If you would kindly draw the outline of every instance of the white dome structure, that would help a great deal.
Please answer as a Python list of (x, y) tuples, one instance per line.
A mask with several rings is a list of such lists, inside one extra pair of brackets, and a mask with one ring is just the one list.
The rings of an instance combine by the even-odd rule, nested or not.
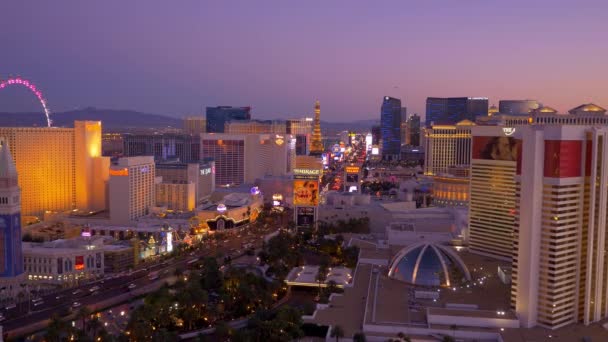
[(389, 277), (417, 285), (430, 286), (451, 286), (462, 279), (471, 280), (471, 276), (469, 271), (464, 263), (454, 251), (448, 247), (438, 244), (426, 242), (421, 242), (402, 248), (395, 256), (391, 262), (388, 274)]

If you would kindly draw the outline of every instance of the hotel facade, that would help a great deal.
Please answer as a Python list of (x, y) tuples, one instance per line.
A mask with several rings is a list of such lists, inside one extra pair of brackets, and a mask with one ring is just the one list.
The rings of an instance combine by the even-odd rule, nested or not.
[(425, 166), (424, 171), (425, 175), (440, 175), (448, 172), (449, 167), (460, 165), (470, 165), (471, 143), (471, 127), (476, 125), (468, 120), (464, 120), (454, 125), (436, 125), (424, 130)]
[(21, 208), (23, 216), (41, 216), (46, 211), (65, 211), (76, 209), (91, 211), (106, 209), (106, 183), (108, 179), (109, 157), (101, 157), (101, 121), (76, 121), (73, 128), (37, 127), (0, 127), (0, 138), (7, 141), (19, 175), (19, 186), (21, 190)]
[(533, 126), (517, 128), (516, 139), (520, 141), (523, 153), (517, 167), (516, 186), (517, 192), (513, 254), (512, 303), (524, 327), (542, 326), (553, 329), (577, 322), (588, 324), (608, 318), (608, 255), (605, 251), (608, 247), (607, 231), (608, 183), (608, 162), (605, 156), (608, 149), (608, 127), (577, 125), (553, 126)]

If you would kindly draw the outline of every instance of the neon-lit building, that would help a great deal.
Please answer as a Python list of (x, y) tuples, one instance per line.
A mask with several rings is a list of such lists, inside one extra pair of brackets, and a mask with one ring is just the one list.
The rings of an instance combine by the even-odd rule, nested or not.
[(106, 208), (106, 193), (105, 188), (108, 177), (109, 158), (101, 156), (101, 121), (75, 121), (75, 128), (23, 127), (0, 127), (0, 137), (7, 141), (19, 175), (19, 186), (21, 190), (21, 205), (22, 215), (40, 216), (46, 211), (66, 211), (76, 209), (94, 211)]
[(447, 173), (450, 167), (458, 165), (470, 165), (471, 141), (471, 127), (476, 125), (468, 120), (464, 120), (454, 125), (435, 125), (424, 130), (425, 158), (424, 171), (425, 175), (441, 175)]
[(581, 321), (585, 325), (608, 318), (608, 255), (605, 251), (608, 245), (606, 209), (608, 205), (608, 165), (605, 158), (608, 147), (608, 127), (573, 125), (540, 125), (535, 127), (518, 127), (514, 133), (515, 140), (520, 141), (522, 154), (517, 162), (516, 181), (516, 208), (513, 253), (512, 302), (523, 327), (540, 326), (553, 329)]
[(115, 224), (128, 224), (139, 218), (149, 214), (151, 207), (155, 207), (155, 166), (153, 157), (127, 157), (121, 158), (114, 164), (110, 167), (109, 194), (109, 200), (110, 220)]

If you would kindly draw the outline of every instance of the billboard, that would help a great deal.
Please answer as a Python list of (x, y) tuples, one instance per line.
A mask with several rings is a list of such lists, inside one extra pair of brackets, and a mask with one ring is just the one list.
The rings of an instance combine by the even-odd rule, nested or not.
[(359, 178), (359, 174), (357, 173), (351, 174), (353, 173), (347, 173), (346, 176), (346, 183), (358, 183)]
[(518, 151), (521, 151), (521, 141), (509, 136), (473, 136), (472, 157), (474, 159), (510, 161), (517, 161), (518, 157)]
[(314, 224), (315, 212), (315, 208), (313, 207), (297, 207), (296, 210), (296, 225), (299, 226), (310, 226)]
[(317, 206), (319, 201), (319, 184), (318, 180), (294, 179), (294, 205), (299, 206), (299, 205), (306, 206)]

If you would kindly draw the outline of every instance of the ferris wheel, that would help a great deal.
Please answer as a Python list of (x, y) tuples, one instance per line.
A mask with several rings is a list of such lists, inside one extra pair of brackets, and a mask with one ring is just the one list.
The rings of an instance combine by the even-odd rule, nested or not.
[(47, 123), (47, 127), (51, 127), (52, 121), (50, 115), (50, 111), (48, 107), (47, 108), (47, 103), (43, 96), (42, 92), (38, 89), (34, 83), (26, 79), (19, 77), (14, 78), (8, 78), (10, 79), (0, 81), (0, 90), (10, 86), (22, 86), (28, 89), (36, 96), (43, 108)]

